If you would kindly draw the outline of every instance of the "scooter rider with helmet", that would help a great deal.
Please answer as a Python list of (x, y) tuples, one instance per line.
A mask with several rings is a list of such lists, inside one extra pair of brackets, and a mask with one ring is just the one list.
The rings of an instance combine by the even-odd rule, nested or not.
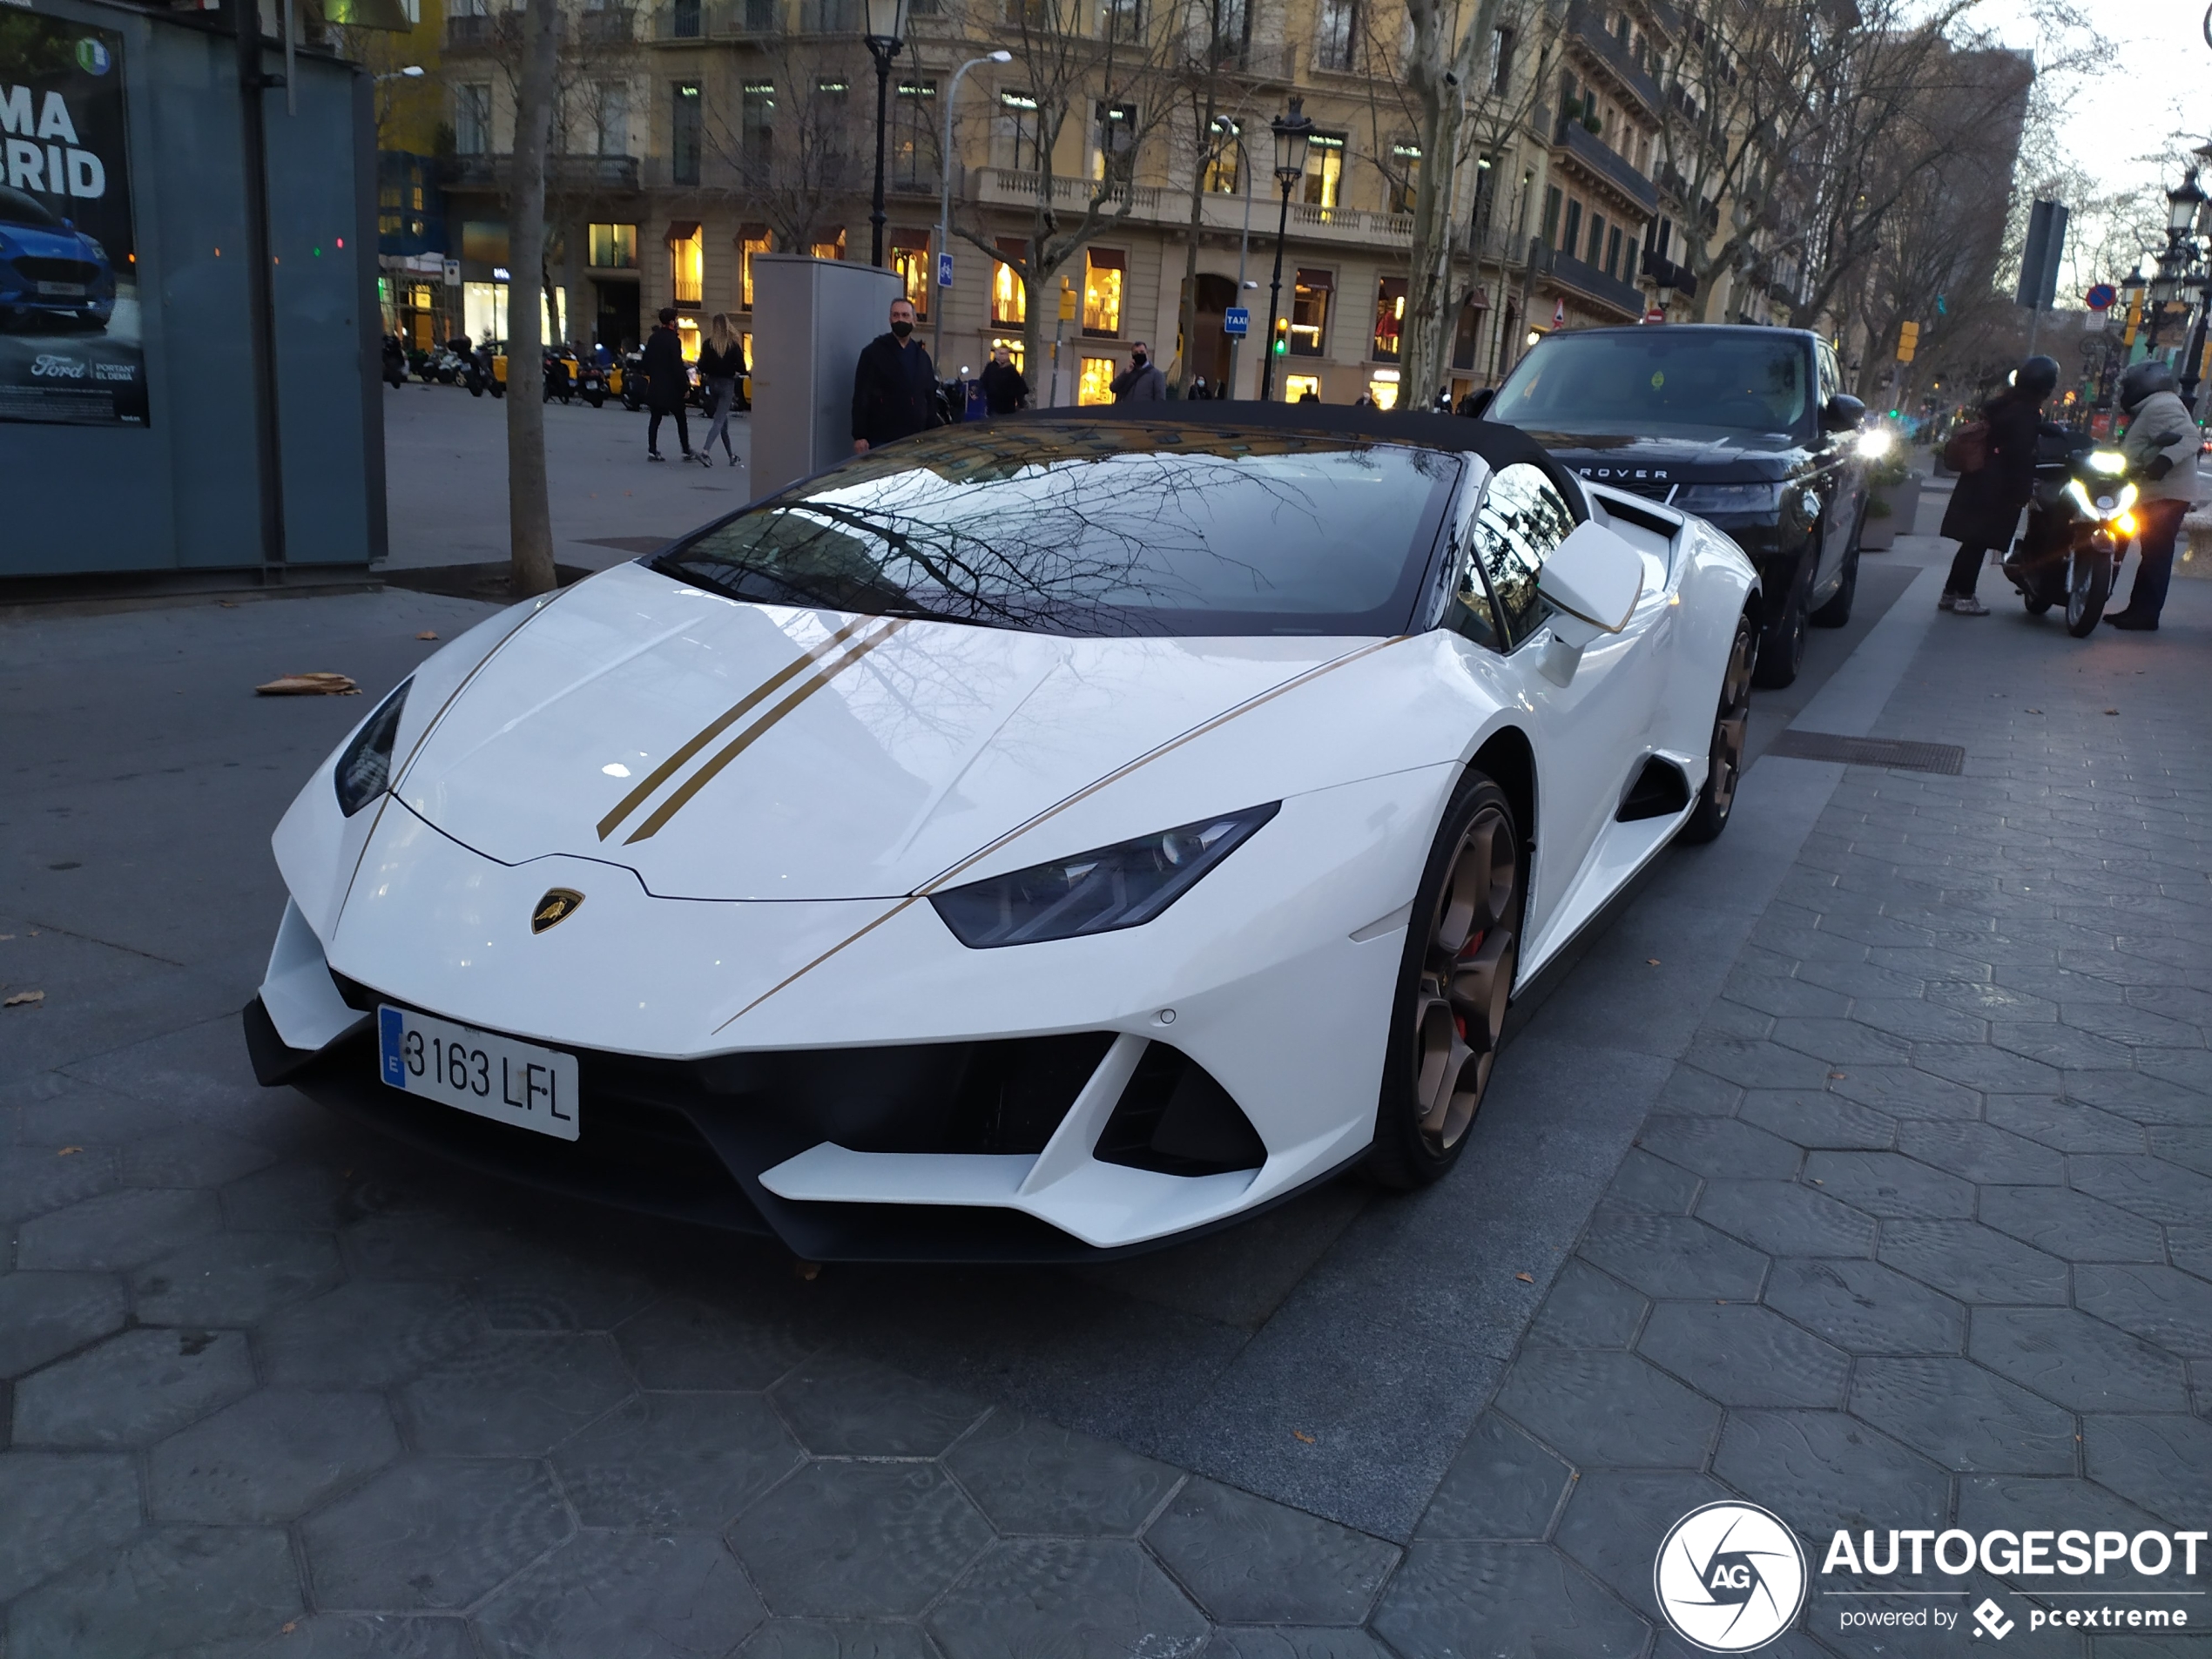
[(2177, 393), (2171, 368), (2162, 360), (2148, 359), (2130, 366), (2121, 375), (2118, 395), (2120, 408), (2130, 419), (2121, 445), (2139, 491), (2135, 508), (2141, 560), (2127, 607), (2105, 619), (2107, 626), (2126, 631), (2155, 631), (2167, 595), (2181, 523), (2198, 495), (2197, 458), (2201, 439), (2198, 426)]

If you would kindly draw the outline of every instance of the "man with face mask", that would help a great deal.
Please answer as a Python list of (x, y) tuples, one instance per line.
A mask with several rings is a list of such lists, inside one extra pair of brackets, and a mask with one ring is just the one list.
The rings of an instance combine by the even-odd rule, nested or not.
[(910, 301), (900, 297), (889, 307), (889, 332), (876, 338), (863, 349), (856, 365), (852, 422), (854, 454), (858, 455), (938, 424), (936, 370), (927, 350), (914, 335), (915, 314)]
[(1149, 347), (1140, 341), (1134, 345), (1130, 368), (1112, 381), (1111, 388), (1116, 404), (1163, 402), (1167, 400), (1167, 388), (1163, 373), (1150, 361)]

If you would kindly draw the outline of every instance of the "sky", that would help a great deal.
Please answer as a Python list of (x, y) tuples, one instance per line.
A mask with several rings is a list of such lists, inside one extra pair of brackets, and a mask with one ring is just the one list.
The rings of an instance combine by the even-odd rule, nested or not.
[[(2108, 191), (2148, 181), (2156, 168), (2141, 158), (2164, 148), (2169, 132), (2189, 131), (2199, 143), (2212, 136), (2212, 47), (2204, 37), (2206, 0), (2119, 0), (2093, 7), (2096, 26), (2114, 49), (2107, 68), (2074, 82), (2060, 132), (2079, 163)], [(2033, 49), (2038, 40), (2029, 0), (1982, 0), (1966, 15), (1968, 23), (1994, 30), (2009, 45)]]

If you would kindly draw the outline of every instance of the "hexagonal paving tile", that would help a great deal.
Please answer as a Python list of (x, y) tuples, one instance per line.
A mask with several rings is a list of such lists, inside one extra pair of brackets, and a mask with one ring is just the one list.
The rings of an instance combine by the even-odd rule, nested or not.
[(535, 1460), (416, 1458), (405, 1460), (301, 1523), (315, 1599), (323, 1609), (403, 1611), (467, 1607), (571, 1534), (572, 1523), (549, 1471)]
[(999, 1541), (929, 1613), (927, 1626), (948, 1659), (998, 1659), (1001, 1656), (1046, 1652), (1195, 1655), (1206, 1640), (1208, 1622), (1162, 1568), (1133, 1541), (1110, 1539), (1060, 1540), (1031, 1539)]
[(1794, 1173), (1802, 1156), (1797, 1147), (1748, 1123), (1728, 1117), (1653, 1117), (1648, 1120), (1637, 1136), (1637, 1143), (1672, 1163), (1709, 1177), (1784, 1178)]
[(1984, 1307), (1973, 1311), (1968, 1356), (2050, 1399), (2077, 1412), (2189, 1410), (2188, 1379), (2182, 1360), (2073, 1308)]
[(983, 1414), (987, 1405), (969, 1396), (920, 1381), (873, 1361), (825, 1352), (810, 1358), (777, 1385), (772, 1395), (805, 1447), (816, 1455), (930, 1457), (939, 1455)]
[(502, 1587), (475, 1619), (489, 1651), (515, 1659), (600, 1659), (617, 1653), (644, 1659), (720, 1659), (765, 1618), (765, 1608), (719, 1538), (710, 1535), (619, 1534), (585, 1531)]
[(2137, 1154), (2146, 1150), (2146, 1130), (2141, 1123), (2076, 1101), (2044, 1096), (1992, 1094), (1986, 1098), (1987, 1122), (2063, 1152)]
[(138, 1318), (153, 1324), (250, 1326), (281, 1308), (321, 1293), (337, 1284), (341, 1271), (336, 1246), (328, 1238), (317, 1234), (226, 1232), (199, 1239), (137, 1270), (129, 1281)]
[(1942, 1527), (1949, 1503), (1948, 1474), (1844, 1412), (1751, 1410), (1730, 1413), (1713, 1466), (1715, 1474), (1780, 1514), (1809, 1540), (1820, 1539), (1837, 1527)]
[(1990, 1186), (1981, 1191), (1978, 1214), (1983, 1223), (2051, 1254), (2075, 1263), (2113, 1262), (2156, 1263), (2164, 1258), (2161, 1232), (2153, 1223), (2068, 1188), (2043, 1186)]
[(138, 1480), (132, 1459), (123, 1453), (50, 1453), (16, 1449), (0, 1453), (0, 1603), (5, 1602), (92, 1551), (111, 1550), (137, 1530), (140, 1519)]
[(827, 1462), (809, 1464), (752, 1507), (729, 1532), (731, 1542), (773, 1612), (823, 1617), (894, 1617), (916, 1615), (965, 1571), (992, 1538), (988, 1525), (953, 1481), (933, 1464)]
[(129, 1330), (25, 1379), (17, 1387), (14, 1439), (17, 1445), (104, 1448), (149, 1445), (247, 1392), (254, 1384), (244, 1335), (142, 1327)]
[(68, 1572), (25, 1595), (10, 1608), (10, 1649), (28, 1655), (97, 1654), (103, 1659), (146, 1659), (273, 1635), (301, 1609), (298, 1576), (284, 1532), (273, 1528), (175, 1527), (146, 1532), (121, 1551), (97, 1551)]
[(690, 1298), (665, 1298), (618, 1328), (617, 1339), (643, 1386), (651, 1389), (765, 1389), (813, 1353), (819, 1344), (772, 1312), (747, 1313)]
[(919, 1624), (901, 1622), (789, 1618), (772, 1618), (756, 1629), (738, 1651), (738, 1659), (941, 1659), (941, 1651)]
[(2065, 1161), (2057, 1152), (2035, 1142), (1981, 1122), (1910, 1121), (1901, 1126), (1898, 1144), (1898, 1152), (1979, 1184), (2057, 1184), (2064, 1180)]
[(1372, 1626), (1399, 1653), (1409, 1655), (1560, 1653), (1581, 1659), (1631, 1659), (1643, 1652), (1650, 1635), (1645, 1623), (1552, 1545), (1418, 1541), (1386, 1590)]
[(1804, 1149), (1886, 1150), (1893, 1144), (1898, 1122), (1895, 1117), (1840, 1096), (1811, 1090), (1763, 1090), (1748, 1092), (1741, 1108), (1741, 1117)]
[(1842, 1075), (1827, 1079), (1829, 1091), (1863, 1105), (1900, 1118), (1973, 1119), (1981, 1115), (1981, 1095), (1975, 1089), (1909, 1066), (1878, 1066), (1861, 1064), (1838, 1069)]
[(468, 1293), (454, 1286), (368, 1281), (350, 1283), (306, 1304), (285, 1310), (255, 1332), (254, 1345), (266, 1379), (276, 1386), (343, 1388), (381, 1388), (402, 1380), (467, 1345), (482, 1328), (481, 1313)]
[(148, 1457), (150, 1509), (158, 1519), (208, 1523), (280, 1522), (294, 1518), (397, 1458), (401, 1447), (382, 1397), (262, 1389), (164, 1441)]
[(634, 1393), (632, 1382), (610, 1339), (600, 1335), (487, 1332), (431, 1366), (399, 1392), (399, 1410), (411, 1443), (422, 1451), (488, 1457), (542, 1455)]
[(1898, 1153), (1823, 1150), (1808, 1155), (1804, 1178), (1826, 1194), (1866, 1213), (1886, 1219), (1933, 1217), (1965, 1217), (1973, 1214), (1974, 1190), (1970, 1184)]
[(209, 1191), (156, 1189), (119, 1189), (43, 1215), (24, 1224), (18, 1231), (17, 1258), (18, 1266), (56, 1269), (111, 1270), (135, 1267), (219, 1229), (221, 1217), (217, 1197)]
[(1849, 1409), (1885, 1433), (1955, 1470), (1979, 1473), (2071, 1474), (2075, 1458), (2072, 1415), (1967, 1360), (1936, 1358), (1876, 1358), (1859, 1360), (1850, 1389)]
[(661, 1530), (720, 1529), (761, 1493), (799, 1463), (804, 1454), (765, 1399), (754, 1393), (646, 1393), (633, 1396), (559, 1448), (552, 1461), (584, 1525)]
[(119, 1280), (107, 1274), (23, 1271), (0, 1275), (0, 1378), (19, 1376), (123, 1327), (129, 1308)]
[(1001, 1407), (954, 1447), (944, 1461), (1001, 1534), (1133, 1535), (1152, 1515), (1180, 1476), (1180, 1471), (1121, 1447)]
[(102, 1147), (78, 1147), (67, 1152), (54, 1145), (17, 1146), (0, 1144), (0, 1225), (23, 1221), (74, 1204), (112, 1189), (118, 1184), (112, 1152)]
[(2212, 1358), (2212, 1285), (2163, 1264), (2085, 1264), (2074, 1268), (2075, 1305), (2111, 1325), (2152, 1341), (2168, 1352), (2187, 1357)]
[(1690, 1218), (1601, 1213), (1589, 1224), (1580, 1253), (1595, 1264), (1655, 1298), (1710, 1297), (1747, 1300), (1756, 1295), (1767, 1263), (1762, 1255), (1705, 1224)]
[(1769, 1309), (1757, 1305), (1669, 1302), (1657, 1305), (1638, 1343), (1638, 1352), (1723, 1404), (1733, 1406), (1822, 1406), (1841, 1405), (1850, 1357)]
[(131, 1142), (122, 1149), (118, 1162), (120, 1178), (128, 1185), (154, 1188), (191, 1188), (219, 1186), (274, 1163), (278, 1156), (265, 1147), (204, 1124), (191, 1124), (164, 1134)]
[(479, 1659), (479, 1651), (466, 1621), (455, 1616), (321, 1614), (291, 1622), (288, 1634), (282, 1629), (269, 1643), (251, 1649), (254, 1659)]
[(1715, 1181), (1708, 1183), (1697, 1203), (1698, 1217), (1773, 1256), (1819, 1257), (1871, 1256), (1875, 1246), (1877, 1227), (1873, 1218), (1851, 1208), (1820, 1190), (1795, 1181)]
[(1648, 1473), (1612, 1470), (1586, 1473), (1572, 1492), (1556, 1534), (1558, 1548), (1628, 1602), (1656, 1622), (1659, 1616), (1653, 1589), (1654, 1563), (1659, 1542), (1676, 1521), (1693, 1508), (1731, 1495), (1710, 1476), (1689, 1473)]
[(1702, 1467), (1720, 1420), (1720, 1408), (1635, 1355), (1611, 1352), (1530, 1349), (1518, 1355), (1496, 1401), (1500, 1410), (1578, 1464), (1588, 1467)]
[(2068, 1279), (2066, 1263), (1992, 1228), (1967, 1220), (1892, 1221), (1885, 1227), (1878, 1254), (1882, 1262), (1966, 1302), (2004, 1304), (2061, 1304), (2067, 1298)]
[(1546, 1536), (1572, 1475), (1568, 1467), (1494, 1411), (1486, 1411), (1477, 1420), (1420, 1519), (1416, 1535), (1422, 1538), (1505, 1541), (1537, 1540)]
[(2178, 1525), (2193, 1525), (2203, 1505), (2204, 1470), (2212, 1467), (2212, 1424), (2195, 1416), (2142, 1415), (2090, 1416), (2083, 1424), (2085, 1469), (2091, 1479), (2159, 1516), (2169, 1529)]
[(1522, 1339), (1530, 1345), (1551, 1347), (1626, 1347), (1631, 1341), (1649, 1304), (1644, 1297), (1579, 1258), (1570, 1258), (1564, 1265)]
[(1210, 1480), (1193, 1478), (1144, 1534), (1146, 1542), (1212, 1616), (1225, 1622), (1355, 1624), (1364, 1620), (1378, 1589), (1398, 1559), (1397, 1548), (1372, 1536)]
[(2156, 1222), (2169, 1224), (2190, 1224), (2212, 1215), (2212, 1178), (2157, 1158), (2082, 1155), (2068, 1159), (2070, 1185)]

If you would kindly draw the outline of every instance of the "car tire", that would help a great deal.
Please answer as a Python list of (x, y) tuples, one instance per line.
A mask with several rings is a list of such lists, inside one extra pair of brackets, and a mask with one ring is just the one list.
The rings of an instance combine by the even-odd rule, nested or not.
[(1404, 1190), (1440, 1180), (1458, 1159), (1488, 1083), (1518, 961), (1528, 859), (1511, 802), (1493, 779), (1472, 771), (1460, 782), (1448, 804), (1414, 898), (1387, 1031), (1375, 1134), (1365, 1163), (1368, 1175), (1383, 1185)]
[(1693, 809), (1680, 834), (1687, 843), (1702, 844), (1715, 840), (1726, 826), (1742, 773), (1757, 637), (1753, 619), (1748, 611), (1739, 617), (1723, 678), (1709, 752), (1709, 772)]
[(1808, 630), (1809, 574), (1804, 567), (1809, 561), (1801, 558), (1792, 573), (1788, 588), (1761, 631), (1751, 683), (1759, 689), (1780, 689), (1791, 685), (1802, 667)]
[(1859, 523), (1855, 526), (1844, 554), (1839, 585), (1828, 601), (1812, 613), (1810, 619), (1813, 625), (1827, 628), (1841, 628), (1848, 624), (1851, 617), (1861, 555), (1860, 543), (1864, 520), (1863, 512)]

